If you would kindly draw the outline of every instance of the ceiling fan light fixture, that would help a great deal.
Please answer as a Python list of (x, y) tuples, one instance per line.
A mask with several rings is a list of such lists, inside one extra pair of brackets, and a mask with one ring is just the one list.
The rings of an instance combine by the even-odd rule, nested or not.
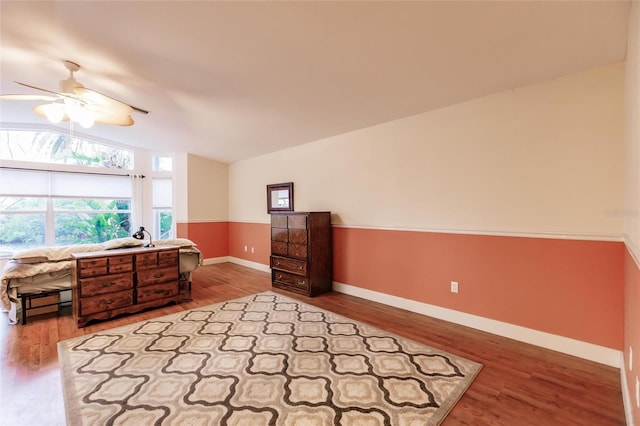
[(82, 112), (78, 120), (76, 121), (84, 128), (88, 128), (92, 127), (95, 122), (95, 118), (94, 114), (90, 111), (83, 108), (81, 108)]
[(56, 124), (68, 120), (76, 123), (85, 128), (91, 128), (99, 118), (96, 113), (79, 102), (73, 100), (70, 102), (55, 102), (42, 104), (34, 108), (34, 111), (39, 115), (43, 116), (49, 121)]
[(50, 122), (55, 123), (60, 123), (64, 119), (65, 113), (65, 108), (64, 104), (53, 102), (54, 103), (45, 104), (41, 106), (42, 111), (43, 111), (45, 116)]
[(82, 103), (70, 98), (65, 98), (64, 103), (64, 107), (69, 118), (73, 121), (79, 123), (82, 127), (87, 128), (92, 127), (95, 122), (95, 116), (92, 111), (88, 110)]
[(78, 102), (73, 99), (69, 98), (65, 98), (64, 103), (66, 111), (69, 116), (69, 118), (73, 121), (79, 122), (82, 115), (82, 107)]

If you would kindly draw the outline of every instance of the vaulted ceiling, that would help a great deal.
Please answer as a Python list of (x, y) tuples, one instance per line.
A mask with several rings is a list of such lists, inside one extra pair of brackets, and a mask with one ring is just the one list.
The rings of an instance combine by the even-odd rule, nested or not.
[[(82, 1), (0, 2), (1, 94), (37, 92), (15, 84), (14, 80), (57, 91), (58, 81), (68, 76), (61, 60), (70, 59), (83, 67), (74, 77), (86, 86), (152, 112), (148, 115), (134, 114), (135, 125), (127, 128), (98, 124), (83, 133), (123, 143), (163, 151), (188, 152), (228, 163), (305, 143), (539, 81), (625, 59), (629, 1), (521, 1), (499, 2), (461, 1), (356, 1), (244, 2), (192, 1)], [(0, 122), (46, 124), (45, 119), (31, 112), (37, 101), (0, 101)]]

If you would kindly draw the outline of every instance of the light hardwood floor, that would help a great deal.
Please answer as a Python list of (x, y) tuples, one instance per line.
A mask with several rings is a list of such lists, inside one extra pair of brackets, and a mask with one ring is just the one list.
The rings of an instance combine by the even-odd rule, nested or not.
[[(311, 298), (275, 290), (282, 293), (319, 307), (482, 363), (484, 367), (470, 387), (442, 424), (446, 426), (459, 425), (549, 426), (562, 425), (608, 426), (625, 424), (619, 371), (613, 368), (446, 322), (339, 293), (331, 293)], [(269, 274), (230, 263), (202, 266), (193, 274), (192, 301), (88, 325), (82, 329), (75, 327), (69, 307), (56, 314), (48, 314), (31, 318), (27, 325), (9, 326), (6, 314), (1, 314), (0, 327), (0, 425), (40, 426), (64, 425), (65, 421), (56, 343), (62, 340), (172, 313), (271, 289)]]

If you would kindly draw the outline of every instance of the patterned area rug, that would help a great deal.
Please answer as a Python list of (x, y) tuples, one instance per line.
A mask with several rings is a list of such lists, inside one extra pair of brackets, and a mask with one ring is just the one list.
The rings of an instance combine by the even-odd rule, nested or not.
[(438, 425), (469, 386), (481, 368), (480, 364), (429, 347), (272, 292), (265, 292), (246, 297), (64, 341), (58, 343), (67, 419), (69, 425), (270, 425), (305, 426), (343, 425)]

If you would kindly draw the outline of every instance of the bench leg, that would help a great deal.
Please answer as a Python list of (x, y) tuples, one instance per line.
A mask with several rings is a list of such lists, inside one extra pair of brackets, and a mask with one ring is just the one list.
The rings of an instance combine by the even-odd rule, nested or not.
[(21, 311), (22, 309), (21, 315), (22, 319), (21, 324), (24, 325), (27, 323), (27, 318), (26, 299), (27, 295), (22, 295), (20, 296), (21, 304)]

